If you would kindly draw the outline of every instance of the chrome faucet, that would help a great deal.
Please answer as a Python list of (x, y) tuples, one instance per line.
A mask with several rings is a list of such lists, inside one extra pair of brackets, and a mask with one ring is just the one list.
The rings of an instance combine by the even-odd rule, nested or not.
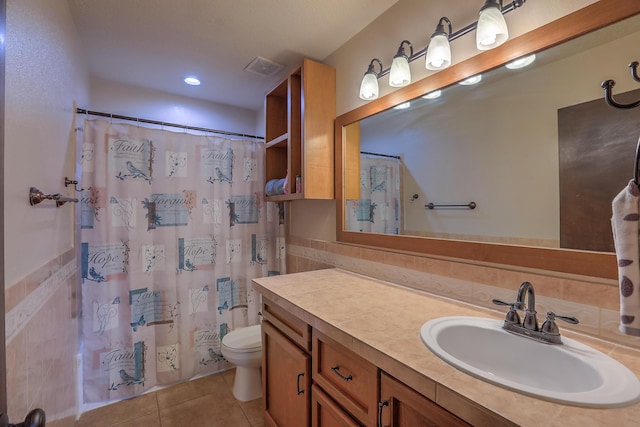
[[(511, 333), (524, 336), (544, 343), (553, 344), (562, 344), (561, 337), (557, 326), (554, 320), (557, 318), (573, 324), (579, 323), (578, 319), (574, 317), (557, 315), (551, 311), (547, 313), (547, 317), (541, 328), (538, 326), (537, 313), (535, 309), (535, 292), (533, 286), (530, 282), (525, 281), (520, 286), (518, 290), (516, 302), (512, 303), (508, 303), (497, 299), (493, 299), (493, 303), (499, 305), (506, 305), (510, 307), (503, 324), (503, 329)], [(525, 310), (524, 320), (520, 323), (520, 317), (517, 310)]]
[[(537, 313), (535, 309), (535, 292), (533, 286), (530, 282), (526, 281), (520, 285), (517, 295), (516, 308), (521, 310), (525, 310), (525, 315), (524, 320), (522, 323), (522, 327), (529, 330), (535, 331), (539, 330), (537, 317)], [(527, 305), (524, 304), (525, 292), (527, 299)]]

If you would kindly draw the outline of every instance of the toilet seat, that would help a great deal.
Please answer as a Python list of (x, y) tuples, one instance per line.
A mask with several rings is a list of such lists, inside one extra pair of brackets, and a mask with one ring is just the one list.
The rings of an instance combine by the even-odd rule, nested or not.
[(261, 325), (254, 325), (247, 327), (239, 328), (224, 336), (222, 340), (222, 345), (232, 350), (245, 352), (260, 351), (262, 350), (261, 329)]

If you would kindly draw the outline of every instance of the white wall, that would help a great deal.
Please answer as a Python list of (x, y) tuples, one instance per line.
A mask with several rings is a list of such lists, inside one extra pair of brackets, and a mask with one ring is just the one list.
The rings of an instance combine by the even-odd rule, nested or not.
[[(337, 114), (340, 115), (364, 104), (358, 97), (359, 86), (363, 75), (371, 59), (380, 57), (385, 67), (389, 66), (392, 58), (402, 40), (406, 39), (412, 42), (416, 51), (424, 48), (440, 17), (447, 16), (452, 22), (454, 32), (464, 26), (476, 20), (479, 6), (468, 1), (434, 0), (400, 0), (386, 12), (327, 58), (324, 61), (336, 68), (337, 90)], [(525, 33), (597, 1), (595, 0), (537, 0), (526, 2), (522, 8), (505, 15), (512, 38)], [(335, 202), (297, 201), (291, 204), (291, 217), (290, 234), (306, 238), (319, 238), (330, 241), (335, 240), (335, 226), (332, 231), (326, 225), (328, 216), (332, 216), (335, 224)], [(474, 33), (470, 33), (452, 42), (453, 62), (455, 64), (476, 54)], [(417, 60), (411, 63), (411, 70), (414, 82), (429, 75), (422, 60)], [(392, 92), (385, 78), (379, 80), (381, 96)], [(312, 224), (324, 224), (320, 228)]]
[[(78, 107), (91, 110), (184, 125), (260, 136), (264, 135), (264, 126), (259, 126), (258, 115), (256, 111), (206, 101), (123, 84), (96, 78), (91, 78), (90, 85), (91, 105)], [(178, 132), (179, 129), (167, 128)]]
[(5, 150), (4, 202), (5, 206), (5, 286), (9, 287), (31, 272), (73, 247), (73, 204), (57, 208), (52, 201), (31, 208), (28, 199), (29, 186), (34, 186), (46, 193), (59, 193), (73, 195), (72, 191), (64, 186), (64, 176), (74, 177), (75, 146), (73, 116), (74, 101), (83, 104), (88, 104), (88, 77), (77, 37), (66, 0), (9, 0), (7, 4)]

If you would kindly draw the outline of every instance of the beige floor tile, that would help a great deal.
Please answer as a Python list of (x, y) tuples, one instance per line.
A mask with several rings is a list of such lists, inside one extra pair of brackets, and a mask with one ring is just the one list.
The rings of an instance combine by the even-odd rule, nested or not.
[(121, 423), (113, 425), (112, 427), (160, 427), (161, 425), (160, 419), (158, 413), (152, 413), (145, 416)]
[(205, 395), (177, 405), (160, 409), (160, 416), (162, 427), (188, 427), (197, 426), (220, 427), (251, 427), (249, 422), (240, 407), (239, 403), (235, 400), (218, 401), (211, 395)]
[(157, 392), (158, 407), (164, 409), (209, 394), (217, 401), (234, 400), (229, 387), (222, 374), (214, 374), (175, 385)]
[(259, 398), (248, 402), (239, 402), (239, 404), (246, 417), (251, 425), (252, 426), (259, 426), (264, 424), (264, 418), (263, 399)]
[(210, 427), (264, 427), (263, 412), (263, 399), (258, 399), (248, 402), (238, 402), (231, 393), (236, 371), (232, 369), (225, 372), (204, 377), (178, 384), (156, 392), (112, 404), (83, 414), (75, 427), (191, 427), (195, 425)]
[(102, 407), (82, 414), (75, 427), (107, 427), (136, 419), (149, 414), (158, 414), (158, 406), (156, 398), (156, 392), (147, 394)]

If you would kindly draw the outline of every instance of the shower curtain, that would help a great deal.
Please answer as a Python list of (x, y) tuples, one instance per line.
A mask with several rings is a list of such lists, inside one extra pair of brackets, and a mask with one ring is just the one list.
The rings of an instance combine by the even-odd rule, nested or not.
[(399, 234), (401, 226), (401, 159), (364, 155), (360, 156), (360, 200), (346, 200), (346, 230), (351, 231), (358, 231), (391, 234)]
[(135, 395), (157, 385), (174, 383), (201, 374), (223, 370), (230, 365), (221, 356), (220, 343), (225, 334), (239, 327), (259, 323), (260, 298), (251, 288), (251, 278), (285, 273), (284, 211), (281, 204), (263, 202), (265, 144), (255, 142), (153, 129), (101, 120), (84, 120), (82, 149), (81, 252), (83, 402), (88, 403)]

